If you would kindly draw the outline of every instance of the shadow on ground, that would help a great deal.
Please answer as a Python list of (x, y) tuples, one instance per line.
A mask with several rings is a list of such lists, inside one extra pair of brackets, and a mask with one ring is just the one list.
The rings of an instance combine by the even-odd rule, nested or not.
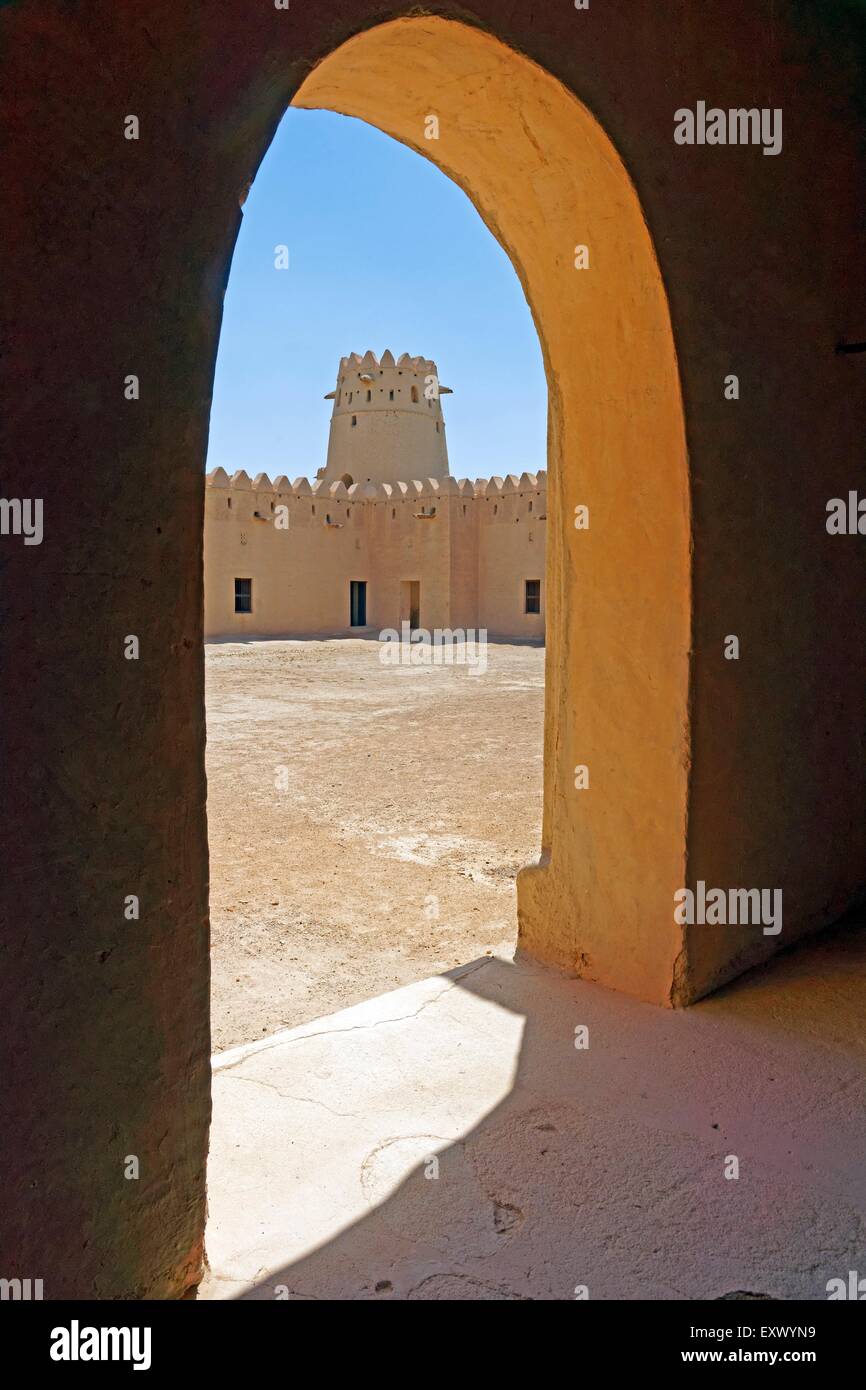
[[(201, 1295), (260, 1299), (571, 1300), (584, 1287), (590, 1298), (826, 1298), (826, 1281), (866, 1266), (866, 1120), (863, 1107), (866, 998), (866, 928), (862, 917), (795, 948), (687, 1011), (665, 1011), (519, 961), (485, 959), (216, 1059), (208, 1247), (212, 1271)], [(588, 1029), (588, 1048), (575, 1047), (576, 1029)]]

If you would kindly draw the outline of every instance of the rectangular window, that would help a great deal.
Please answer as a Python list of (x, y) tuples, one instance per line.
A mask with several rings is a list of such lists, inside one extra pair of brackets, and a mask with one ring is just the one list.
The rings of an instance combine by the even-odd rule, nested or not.
[(526, 614), (540, 614), (540, 580), (525, 580), (525, 608), (524, 610)]
[(355, 627), (363, 627), (367, 625), (366, 608), (366, 601), (367, 581), (350, 581), (350, 626)]
[(252, 613), (252, 578), (235, 578), (235, 613)]

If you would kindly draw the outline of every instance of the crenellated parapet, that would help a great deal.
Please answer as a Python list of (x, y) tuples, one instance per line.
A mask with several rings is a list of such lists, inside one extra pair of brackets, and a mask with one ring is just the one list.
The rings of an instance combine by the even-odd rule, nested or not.
[[(447, 477), (397, 480), (390, 482), (354, 482), (348, 485), (342, 480), (330, 482), (322, 478), (311, 481), (306, 477), (298, 477), (292, 483), (285, 474), (272, 479), (263, 471), (252, 477), (242, 468), (230, 476), (223, 468), (218, 468), (206, 476), (206, 487), (211, 496), (225, 494), (227, 509), (238, 516), (243, 509), (240, 504), (243, 498), (252, 502), (250, 495), (263, 495), (286, 505), (312, 506), (317, 501), (328, 501), (353, 507), (374, 507), (378, 505), (425, 502), (445, 506), (470, 504), (485, 512), (484, 521), (513, 516), (515, 508), (507, 506), (523, 499), (534, 502), (528, 513), (544, 518), (545, 507), (534, 503), (546, 498), (546, 471), (474, 479)], [(234, 494), (238, 494), (238, 504), (234, 504)]]

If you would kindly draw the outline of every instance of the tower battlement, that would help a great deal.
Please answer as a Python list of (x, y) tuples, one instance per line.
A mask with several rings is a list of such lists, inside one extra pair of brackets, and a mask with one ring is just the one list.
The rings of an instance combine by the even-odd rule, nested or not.
[(396, 361), (390, 350), (385, 349), (380, 360), (370, 349), (363, 356), (354, 352), (340, 359), (338, 379), (342, 379), (349, 374), (356, 372), (366, 373), (384, 371), (396, 368), (397, 372), (436, 373), (436, 363), (431, 359), (427, 359), (422, 356), (413, 356), (404, 352)]

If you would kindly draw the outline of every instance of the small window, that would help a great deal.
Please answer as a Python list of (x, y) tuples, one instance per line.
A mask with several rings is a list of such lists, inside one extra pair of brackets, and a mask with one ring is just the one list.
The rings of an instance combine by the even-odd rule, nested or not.
[(230, 510), (232, 506), (232, 500), (230, 496), (228, 499), (227, 497), (227, 506)]
[(498, 504), (495, 504), (493, 510), (494, 515), (498, 515)]
[(272, 501), (270, 504), (270, 511), (273, 513), (275, 510), (275, 503)]
[(525, 580), (525, 608), (524, 610), (526, 614), (540, 614), (540, 580)]
[(369, 403), (371, 400), (372, 394), (370, 390), (367, 390), (366, 394), (366, 398)]
[(235, 613), (252, 613), (252, 578), (235, 578)]
[(417, 403), (419, 399), (417, 386), (413, 385), (411, 388), (411, 401)]
[(462, 511), (464, 516), (465, 516), (467, 512), (467, 508), (466, 504), (463, 504)]
[(315, 504), (312, 504), (311, 509), (312, 516), (316, 514), (316, 509)]
[(354, 393), (350, 392), (348, 398), (348, 403), (351, 404), (353, 399), (353, 394)]
[(532, 513), (533, 509), (533, 503), (531, 499), (528, 504), (528, 509), (529, 513)]
[(392, 389), (390, 390), (389, 391), (389, 400), (393, 401), (394, 399), (394, 390)]
[(331, 515), (328, 513), (326, 513), (325, 520), (327, 525), (331, 525)]
[(351, 427), (355, 427), (357, 423), (357, 417), (358, 416), (354, 415), (351, 418)]
[(392, 519), (396, 519), (396, 508), (392, 508)]
[(437, 420), (436, 425), (436, 432), (439, 433), (440, 429), (439, 423)]

